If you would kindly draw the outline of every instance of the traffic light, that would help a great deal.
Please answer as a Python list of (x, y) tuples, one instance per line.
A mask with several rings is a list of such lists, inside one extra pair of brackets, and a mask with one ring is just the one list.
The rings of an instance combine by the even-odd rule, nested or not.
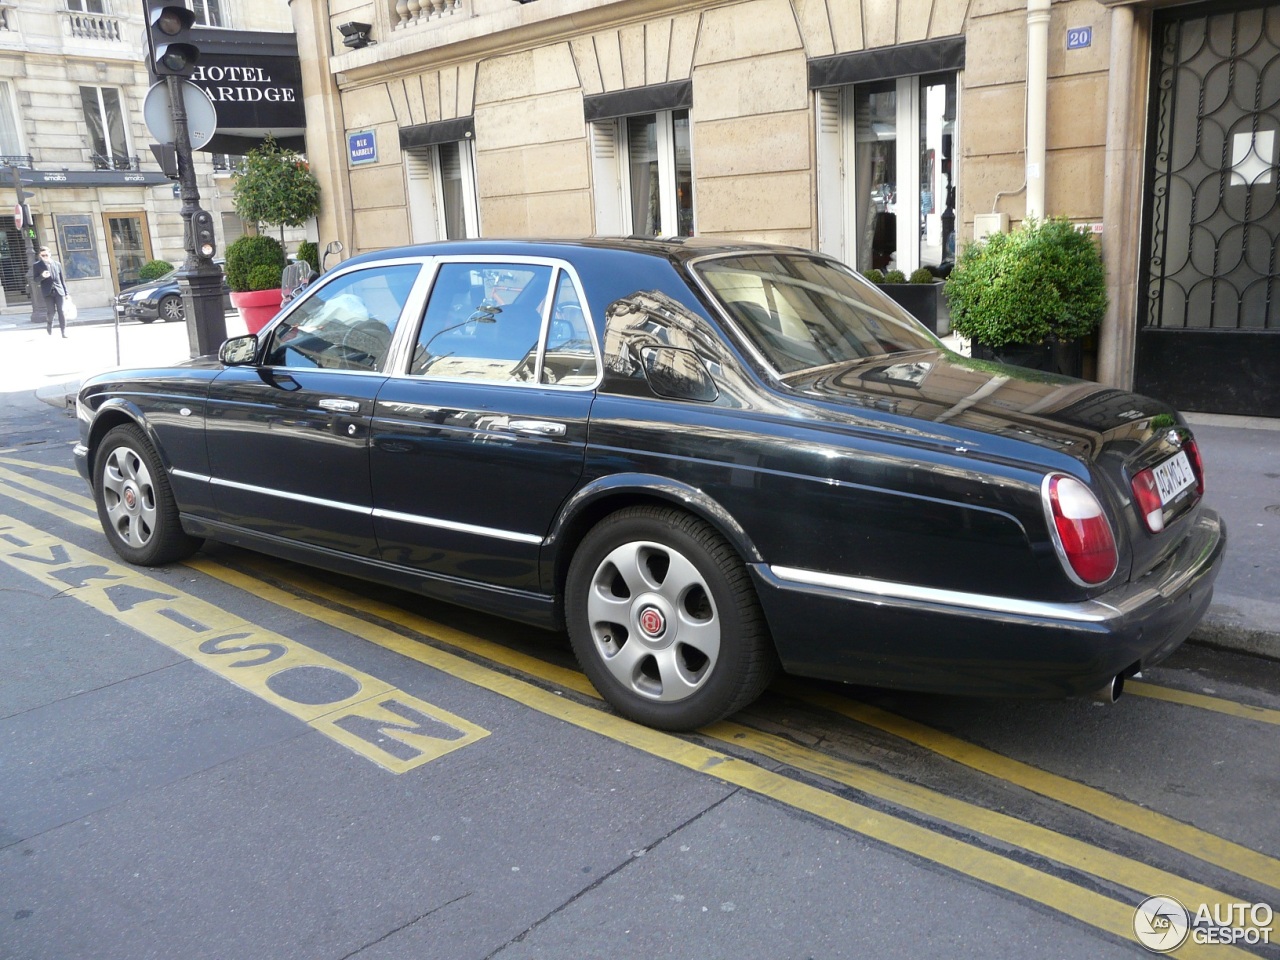
[(191, 223), (195, 244), (195, 249), (199, 255), (205, 258), (212, 258), (217, 250), (212, 213), (201, 209), (196, 211), (192, 214)]
[(179, 3), (162, 3), (149, 0), (147, 34), (151, 69), (155, 76), (189, 76), (199, 58), (199, 49), (190, 41), (190, 31), (195, 21), (194, 11)]

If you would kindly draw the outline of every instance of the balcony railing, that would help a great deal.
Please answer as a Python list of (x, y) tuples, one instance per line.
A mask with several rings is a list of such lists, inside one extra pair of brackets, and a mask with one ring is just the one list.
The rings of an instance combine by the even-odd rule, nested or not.
[(96, 40), (117, 43), (122, 42), (122, 28), (125, 18), (100, 14), (75, 11), (63, 11), (69, 35), (77, 39)]
[(394, 31), (415, 25), (442, 20), (460, 14), (465, 15), (470, 6), (470, 0), (389, 0), (391, 7), (391, 21)]
[(140, 159), (136, 156), (106, 156), (94, 153), (89, 156), (95, 170), (140, 170)]

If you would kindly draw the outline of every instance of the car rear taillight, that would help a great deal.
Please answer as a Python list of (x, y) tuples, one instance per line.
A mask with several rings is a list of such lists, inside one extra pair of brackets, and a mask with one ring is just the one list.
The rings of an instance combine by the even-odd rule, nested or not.
[(1191, 463), (1196, 479), (1196, 491), (1197, 497), (1202, 497), (1205, 490), (1205, 483), (1203, 465), (1196, 440), (1189, 438), (1184, 441), (1183, 448)]
[[(1165, 529), (1164, 514), (1166, 504), (1160, 494), (1159, 487), (1156, 477), (1156, 468), (1152, 467), (1141, 471), (1133, 477), (1131, 484), (1134, 500), (1149, 532), (1160, 533)], [(1186, 439), (1181, 446), (1190, 466), (1194, 481), (1195, 501), (1202, 497), (1205, 488), (1203, 466), (1197, 445), (1193, 439)]]
[(1136, 504), (1147, 528), (1152, 533), (1160, 533), (1164, 528), (1163, 505), (1152, 469), (1146, 469), (1135, 475), (1131, 483), (1131, 487)]
[(1073, 477), (1055, 474), (1047, 477), (1043, 489), (1047, 512), (1051, 520), (1057, 550), (1073, 580), (1084, 585), (1096, 585), (1109, 581), (1118, 566), (1118, 554), (1112, 530), (1101, 504), (1088, 487)]

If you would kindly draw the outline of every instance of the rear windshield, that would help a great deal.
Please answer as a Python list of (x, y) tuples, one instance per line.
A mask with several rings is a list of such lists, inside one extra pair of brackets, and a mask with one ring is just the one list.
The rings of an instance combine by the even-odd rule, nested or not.
[(938, 347), (938, 341), (903, 309), (849, 269), (832, 261), (801, 255), (764, 254), (711, 259), (695, 264), (695, 270), (722, 302), (743, 333), (780, 375), (848, 361)]

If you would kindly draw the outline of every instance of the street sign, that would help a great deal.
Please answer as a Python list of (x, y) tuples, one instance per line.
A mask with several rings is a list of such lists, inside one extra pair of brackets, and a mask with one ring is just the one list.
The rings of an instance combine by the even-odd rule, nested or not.
[[(217, 115), (213, 102), (204, 89), (189, 81), (182, 79), (181, 84), (191, 146), (194, 151), (200, 149), (209, 143), (217, 129)], [(146, 95), (143, 106), (144, 118), (148, 129), (160, 143), (168, 143), (176, 140), (167, 81), (160, 81), (153, 85)]]

